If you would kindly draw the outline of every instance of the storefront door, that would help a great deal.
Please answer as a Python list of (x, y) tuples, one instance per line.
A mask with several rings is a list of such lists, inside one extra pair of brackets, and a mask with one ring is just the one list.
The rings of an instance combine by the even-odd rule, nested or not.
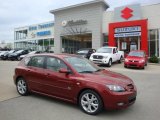
[(128, 54), (130, 51), (135, 50), (140, 50), (140, 37), (135, 36), (137, 37), (132, 37), (120, 38), (116, 38), (117, 40), (116, 39), (117, 43), (117, 46), (120, 51), (124, 51), (125, 54)]

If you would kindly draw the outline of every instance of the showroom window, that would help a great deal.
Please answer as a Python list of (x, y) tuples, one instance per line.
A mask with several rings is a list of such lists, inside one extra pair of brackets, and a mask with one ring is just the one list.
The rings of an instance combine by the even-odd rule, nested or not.
[(149, 38), (148, 42), (149, 52), (149, 57), (154, 56), (160, 57), (159, 56), (159, 30), (157, 29), (151, 29), (153, 30), (149, 30), (149, 34), (148, 38)]
[(108, 35), (104, 35), (104, 39), (103, 46), (108, 46)]

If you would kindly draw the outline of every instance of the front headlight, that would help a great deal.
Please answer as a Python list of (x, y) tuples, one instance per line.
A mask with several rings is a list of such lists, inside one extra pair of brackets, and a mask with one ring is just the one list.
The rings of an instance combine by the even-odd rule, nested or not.
[(109, 88), (111, 91), (118, 92), (124, 92), (126, 90), (122, 87), (117, 85), (106, 85), (108, 89)]
[(125, 61), (126, 62), (130, 61), (126, 58)]
[(144, 60), (140, 60), (139, 63), (144, 63), (145, 61)]

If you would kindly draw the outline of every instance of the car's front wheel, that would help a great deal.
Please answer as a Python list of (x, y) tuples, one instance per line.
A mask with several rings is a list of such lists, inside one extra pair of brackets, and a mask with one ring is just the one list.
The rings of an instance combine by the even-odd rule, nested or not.
[(18, 78), (16, 86), (17, 88), (18, 93), (23, 96), (29, 95), (28, 94), (28, 89), (26, 81), (25, 82), (24, 78)]
[(109, 67), (113, 66), (112, 65), (112, 59), (109, 59), (108, 66)]
[(101, 97), (95, 92), (91, 90), (86, 90), (82, 92), (79, 98), (79, 104), (82, 110), (86, 113), (92, 115), (98, 114), (102, 109), (103, 107), (103, 103)]

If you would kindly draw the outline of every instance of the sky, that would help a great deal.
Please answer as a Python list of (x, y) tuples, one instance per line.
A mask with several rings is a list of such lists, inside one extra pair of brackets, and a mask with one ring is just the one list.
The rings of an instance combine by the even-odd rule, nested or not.
[[(54, 15), (53, 15), (48, 11), (53, 10), (59, 8), (65, 7), (67, 6), (85, 2), (91, 1), (93, 0), (0, 0), (0, 44), (2, 40), (3, 41), (8, 42), (13, 42), (14, 38), (14, 28), (21, 27), (34, 24), (41, 23), (54, 20)], [(123, 6), (129, 4), (139, 3), (142, 5), (148, 5), (153, 4), (160, 3), (160, 0), (105, 0), (109, 5), (110, 6), (109, 10), (113, 10), (116, 7)]]

